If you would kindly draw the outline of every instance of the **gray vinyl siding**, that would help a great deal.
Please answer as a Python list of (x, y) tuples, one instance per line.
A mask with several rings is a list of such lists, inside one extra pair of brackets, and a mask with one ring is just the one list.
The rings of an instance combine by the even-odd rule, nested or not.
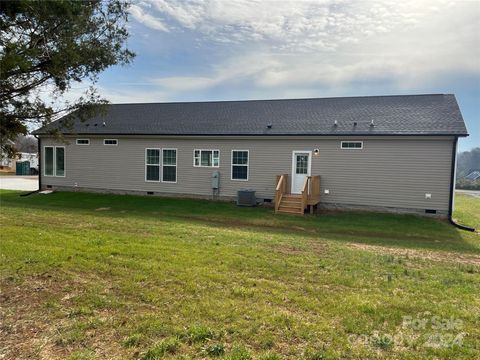
[[(42, 137), (42, 155), (44, 146), (55, 145), (65, 145), (66, 176), (61, 178), (42, 176), (42, 186), (77, 186), (83, 188), (170, 193), (174, 194), (211, 195), (211, 173), (217, 169), (220, 173), (220, 196), (235, 196), (237, 190), (247, 188), (257, 190), (257, 198), (274, 198), (275, 176), (279, 174), (292, 174), (292, 150), (320, 150), (319, 156), (312, 156), (312, 175), (320, 175), (322, 191), (321, 202), (326, 203), (422, 209), (448, 210), (453, 137), (364, 137), (356, 139), (363, 141), (363, 149), (340, 149), (341, 140), (355, 140), (350, 137), (286, 138), (163, 138), (117, 137), (113, 136), (97, 137), (80, 136), (91, 140), (88, 146), (76, 145), (73, 137), (65, 144), (51, 138)], [(177, 148), (177, 183), (145, 182), (145, 148)], [(231, 181), (231, 153), (232, 149), (249, 151), (249, 181)], [(193, 167), (193, 149), (220, 149), (220, 168)], [(103, 138), (118, 138), (118, 146), (103, 146)], [(433, 194), (431, 199), (425, 199), (425, 193)], [(324, 194), (325, 189), (330, 191), (329, 195)]]

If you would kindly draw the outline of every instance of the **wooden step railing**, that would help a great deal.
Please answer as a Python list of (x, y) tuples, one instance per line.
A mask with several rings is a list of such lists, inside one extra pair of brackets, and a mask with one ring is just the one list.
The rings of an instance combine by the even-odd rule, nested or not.
[(301, 195), (302, 203), (301, 201), (302, 207), (302, 213), (307, 205), (308, 197), (310, 188), (311, 178), (310, 176), (307, 176), (304, 181), (303, 187), (302, 188)]
[[(304, 181), (300, 195), (295, 195), (300, 197), (301, 201), (302, 215), (304, 210), (308, 206), (310, 206), (310, 212), (313, 213), (313, 205), (319, 204), (320, 198), (320, 175), (314, 176), (307, 176)], [(278, 212), (283, 198), (285, 194), (289, 194), (288, 185), (288, 177), (287, 173), (282, 175), (277, 175), (276, 179), (275, 200), (275, 212)]]
[(320, 176), (318, 175), (316, 176), (309, 176), (310, 179), (309, 182), (308, 204), (315, 204), (319, 202), (320, 198)]
[(283, 195), (287, 193), (288, 186), (287, 184), (288, 178), (288, 174), (284, 174), (282, 175), (277, 175), (276, 180), (275, 201), (275, 212), (279, 212), (278, 211)]
[(310, 208), (310, 213), (313, 213), (313, 205), (319, 204), (320, 198), (320, 176), (319, 175), (315, 176), (308, 176), (305, 178), (301, 193), (302, 209), (305, 209), (308, 205)]

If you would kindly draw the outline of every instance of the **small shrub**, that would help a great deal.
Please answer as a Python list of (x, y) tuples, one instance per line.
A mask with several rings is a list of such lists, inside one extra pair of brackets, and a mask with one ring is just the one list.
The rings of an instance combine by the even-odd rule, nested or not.
[(172, 338), (168, 338), (162, 341), (149, 350), (147, 352), (142, 358), (142, 360), (156, 360), (162, 358), (166, 354), (175, 354), (178, 348), (179, 344), (179, 340), (176, 337)]
[(225, 352), (225, 348), (223, 344), (219, 343), (215, 344), (213, 344), (208, 346), (204, 348), (204, 353), (210, 356), (215, 357), (223, 355)]
[(123, 344), (126, 347), (134, 347), (138, 346), (141, 341), (143, 337), (141, 334), (137, 333), (135, 333), (126, 338)]

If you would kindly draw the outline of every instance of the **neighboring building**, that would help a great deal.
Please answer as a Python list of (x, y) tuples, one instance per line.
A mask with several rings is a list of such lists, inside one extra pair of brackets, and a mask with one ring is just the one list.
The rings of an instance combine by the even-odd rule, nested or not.
[(9, 157), (6, 154), (2, 154), (0, 161), (0, 169), (10, 171), (15, 171), (17, 161), (29, 161), (30, 165), (31, 173), (36, 173), (38, 170), (39, 158), (37, 153), (33, 153), (17, 152), (13, 158)]
[(21, 152), (17, 153), (17, 160), (15, 161), (29, 161), (31, 170), (32, 169), (34, 169), (38, 170), (38, 166), (39, 162), (38, 153), (32, 153)]
[[(176, 103), (118, 104), (110, 106), (107, 113), (84, 122), (77, 121), (70, 127), (63, 126), (62, 119), (36, 131), (42, 151), (40, 188), (179, 196), (208, 197), (212, 195), (212, 175), (217, 172), (220, 178), (218, 196), (232, 200), (239, 189), (253, 189), (261, 201), (275, 200), (277, 175), (288, 175), (282, 187), (286, 201), (288, 195), (301, 193), (307, 176), (320, 176), (319, 206), (328, 208), (357, 209), (448, 215), (453, 205), (453, 185), (457, 140), (468, 134), (454, 95), (433, 95), (383, 96), (340, 98)], [(50, 135), (55, 128), (64, 133), (65, 143)]]

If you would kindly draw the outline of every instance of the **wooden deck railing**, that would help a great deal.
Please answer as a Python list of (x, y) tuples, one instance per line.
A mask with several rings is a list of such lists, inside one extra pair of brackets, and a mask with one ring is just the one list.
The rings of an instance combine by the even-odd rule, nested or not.
[(306, 176), (304, 182), (301, 192), (301, 201), (302, 205), (301, 210), (302, 208), (302, 215), (304, 210), (307, 205), (308, 197), (309, 190), (310, 176)]
[(318, 175), (316, 176), (310, 176), (309, 187), (309, 192), (308, 196), (309, 198), (309, 205), (311, 202), (318, 203), (320, 200), (320, 176)]
[(307, 205), (310, 205), (310, 213), (314, 212), (313, 211), (313, 205), (317, 205), (320, 200), (320, 176), (309, 176), (305, 178), (301, 193), (302, 203), (302, 209), (305, 209)]
[(283, 195), (287, 193), (287, 183), (288, 177), (287, 173), (282, 175), (277, 175), (276, 181), (275, 202), (275, 211), (277, 212), (280, 205), (281, 200), (283, 196)]

